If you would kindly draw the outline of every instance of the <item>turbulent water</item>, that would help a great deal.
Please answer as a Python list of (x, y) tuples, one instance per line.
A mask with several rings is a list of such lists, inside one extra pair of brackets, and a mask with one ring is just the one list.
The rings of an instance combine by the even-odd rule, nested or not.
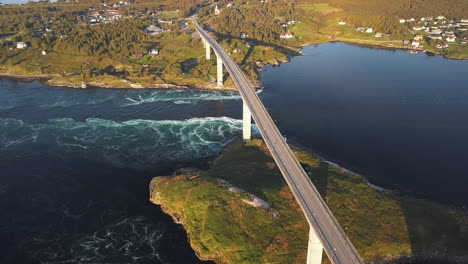
[(137, 119), (121, 122), (93, 118), (89, 118), (82, 122), (78, 122), (70, 118), (52, 119), (40, 124), (32, 124), (18, 119), (0, 119), (0, 150), (3, 155), (17, 156), (44, 155), (59, 155), (65, 157), (87, 158), (94, 161), (103, 162), (122, 168), (149, 169), (164, 164), (189, 162), (196, 159), (209, 157), (218, 152), (224, 146), (239, 135), (242, 124), (239, 120), (225, 117), (221, 118), (195, 118), (187, 120), (155, 121)]
[(241, 108), (239, 95), (232, 92), (182, 90), (148, 90), (78, 89), (47, 87), (37, 82), (25, 83), (2, 79), (0, 93), (0, 205), (2, 213), (0, 220), (0, 263), (200, 263), (186, 240), (186, 234), (155, 206), (148, 202), (148, 183), (152, 177), (171, 173), (174, 169), (185, 166), (199, 165), (218, 153), (230, 142), (240, 137), (242, 124), (240, 120), (225, 116), (239, 117)]
[[(25, 83), (0, 78), (0, 232), (0, 263), (158, 263), (173, 264), (200, 263), (188, 243), (185, 232), (148, 200), (148, 184), (152, 177), (169, 174), (179, 167), (203, 165), (232, 141), (241, 137), (242, 102), (236, 92), (173, 90), (79, 89), (48, 87), (37, 82)], [(307, 56), (293, 58), (291, 62), (277, 67), (268, 67), (262, 76), (265, 90), (260, 96), (288, 141), (308, 148), (347, 168), (363, 172), (375, 183), (403, 189), (439, 201), (468, 204), (466, 193), (468, 168), (465, 161), (468, 154), (467, 133), (468, 93), (464, 80), (468, 68), (466, 62), (447, 60), (422, 54), (414, 56), (400, 51), (376, 50), (342, 44), (327, 44), (303, 49)]]

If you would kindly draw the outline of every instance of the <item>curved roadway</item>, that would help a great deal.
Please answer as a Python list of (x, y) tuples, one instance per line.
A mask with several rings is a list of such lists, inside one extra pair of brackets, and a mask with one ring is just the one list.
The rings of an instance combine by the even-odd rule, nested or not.
[(261, 101), (255, 92), (251, 84), (236, 63), (212, 37), (193, 19), (196, 29), (209, 44), (215, 52), (222, 60), (225, 67), (238, 88), (243, 99), (249, 108), (253, 118), (263, 138), (292, 192), (303, 211), (307, 220), (318, 236), (328, 257), (332, 263), (363, 263), (362, 259), (324, 201), (308, 176), (292, 152)]

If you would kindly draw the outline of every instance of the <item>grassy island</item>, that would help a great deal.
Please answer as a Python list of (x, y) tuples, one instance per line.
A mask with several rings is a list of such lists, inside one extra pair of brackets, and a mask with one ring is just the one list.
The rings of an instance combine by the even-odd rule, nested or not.
[[(211, 169), (184, 173), (175, 176), (157, 177), (152, 180), (150, 187), (150, 200), (159, 205), (187, 230), (191, 244), (201, 259), (212, 260), (218, 263), (256, 263), (305, 263), (308, 232), (308, 225), (299, 207), (265, 146), (261, 140), (255, 139), (247, 143), (237, 142), (229, 146), (226, 150), (215, 162)], [(419, 255), (437, 255), (468, 256), (468, 217), (458, 210), (371, 187), (363, 176), (335, 167), (313, 155), (299, 150), (294, 150), (301, 162), (336, 217), (366, 262), (377, 261), (392, 261), (400, 256)]]

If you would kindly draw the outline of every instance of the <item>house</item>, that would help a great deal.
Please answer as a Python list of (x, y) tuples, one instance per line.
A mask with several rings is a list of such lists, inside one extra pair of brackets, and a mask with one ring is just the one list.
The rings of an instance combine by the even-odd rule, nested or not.
[(228, 7), (232, 7), (234, 5), (231, 3), (229, 3), (225, 6)]
[(220, 13), (220, 9), (219, 9), (217, 4), (216, 4), (214, 12), (215, 15), (219, 15)]
[(446, 19), (445, 16), (440, 15), (440, 16), (437, 17), (438, 20), (442, 20)]
[(416, 35), (415, 37), (414, 35), (414, 40), (422, 41), (424, 39), (423, 35)]
[(42, 50), (42, 55), (47, 55), (47, 52), (44, 50)]
[(365, 27), (356, 27), (355, 30), (357, 31), (364, 32), (365, 31)]
[(287, 27), (288, 25), (289, 24), (283, 23), (279, 24), (283, 27)]
[(377, 32), (374, 36), (374, 37), (378, 38), (382, 37), (382, 33), (381, 32)]
[(244, 39), (248, 37), (248, 34), (244, 32), (241, 32), (240, 36), (242, 40), (243, 39)]
[(432, 34), (428, 36), (430, 37), (428, 38), (442, 40), (442, 35), (438, 34)]
[(442, 43), (437, 45), (437, 48), (441, 49), (446, 48), (448, 48), (448, 44), (446, 42), (442, 42)]
[(293, 38), (293, 34), (292, 34), (288, 32), (289, 33), (287, 33), (280, 35), (280, 38), (283, 38), (288, 39)]
[(15, 48), (20, 49), (22, 49), (27, 47), (27, 44), (24, 42), (17, 42), (17, 47)]
[(366, 31), (366, 33), (372, 33), (373, 31), (373, 29), (371, 28), (367, 28)]
[(342, 20), (337, 23), (340, 25), (345, 25), (346, 23), (347, 22)]
[(415, 18), (411, 18), (406, 20), (408, 22), (414, 22), (415, 20)]
[(120, 10), (114, 9), (111, 10), (111, 9), (107, 10), (104, 12), (108, 15), (118, 15), (122, 12)]
[(159, 55), (159, 50), (157, 49), (153, 49), (148, 53), (152, 56), (156, 56)]
[(442, 30), (437, 28), (438, 29), (432, 29), (430, 32), (430, 34), (441, 34), (442, 32)]
[(416, 26), (412, 28), (414, 29), (413, 30), (417, 31), (421, 31), (427, 29), (423, 26)]
[(446, 38), (446, 41), (449, 42), (455, 42), (456, 38), (456, 36), (450, 36)]
[(158, 22), (161, 23), (169, 25), (172, 25), (174, 23), (171, 21), (166, 21), (162, 19), (158, 19)]
[(411, 42), (411, 46), (413, 47), (417, 47), (415, 48), (419, 47), (420, 43), (418, 40), (414, 40)]
[(137, 54), (133, 54), (132, 57), (131, 55), (132, 59), (139, 60), (137, 59), (142, 59), (144, 56), (144, 54), (140, 53), (135, 53)]
[(153, 36), (154, 36), (164, 31), (161, 28), (154, 25), (150, 25), (152, 26), (147, 27), (145, 30), (148, 35)]
[(399, 19), (399, 23), (404, 23), (407, 21), (405, 19), (401, 18)]
[(427, 18), (424, 17), (420, 18), (420, 21), (425, 21), (426, 19)]

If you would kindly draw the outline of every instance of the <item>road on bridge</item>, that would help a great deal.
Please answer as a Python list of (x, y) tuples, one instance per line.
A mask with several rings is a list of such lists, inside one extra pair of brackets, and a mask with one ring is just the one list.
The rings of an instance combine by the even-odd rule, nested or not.
[(266, 144), (304, 213), (306, 218), (310, 225), (318, 236), (328, 257), (332, 263), (363, 263), (362, 259), (324, 201), (321, 196), (287, 144), (261, 101), (255, 92), (251, 84), (236, 63), (212, 37), (193, 19), (194, 24), (197, 30), (222, 60), (225, 67), (234, 81), (244, 101), (250, 110), (253, 118)]

